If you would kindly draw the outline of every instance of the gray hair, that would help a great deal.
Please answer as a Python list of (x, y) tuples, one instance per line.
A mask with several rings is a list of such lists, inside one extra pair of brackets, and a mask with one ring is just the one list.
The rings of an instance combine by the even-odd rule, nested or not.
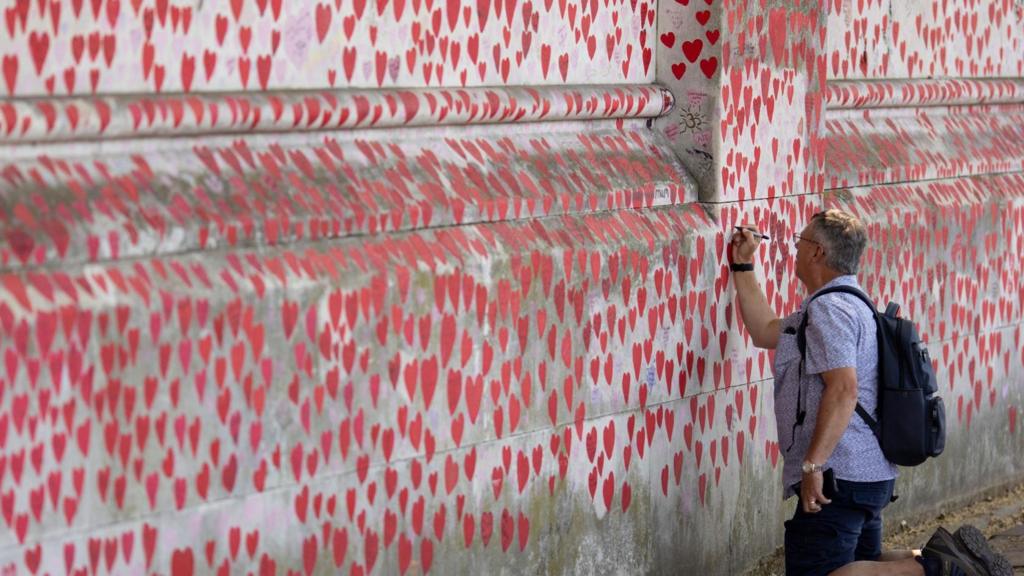
[(859, 219), (845, 212), (835, 209), (831, 209), (814, 214), (809, 222), (809, 226), (813, 232), (815, 240), (821, 244), (825, 251), (825, 263), (831, 268), (843, 274), (857, 274), (859, 267), (860, 259), (867, 242), (867, 234), (864, 226)]

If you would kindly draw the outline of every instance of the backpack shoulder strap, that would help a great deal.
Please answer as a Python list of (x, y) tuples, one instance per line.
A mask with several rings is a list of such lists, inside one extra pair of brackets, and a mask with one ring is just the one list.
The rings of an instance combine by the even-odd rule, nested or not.
[(844, 293), (856, 296), (869, 307), (874, 315), (878, 316), (878, 311), (874, 302), (861, 290), (853, 286), (842, 285), (838, 286), (835, 286), (822, 290), (812, 296), (811, 301), (821, 296), (832, 293)]
[(831, 287), (820, 291), (814, 294), (808, 302), (797, 334), (797, 344), (802, 358), (805, 354), (806, 344), (805, 332), (809, 317), (809, 308), (811, 303), (818, 298), (827, 294), (836, 293), (844, 293), (856, 296), (870, 308), (875, 317), (877, 324), (878, 320), (878, 312), (873, 301), (862, 291), (854, 287), (850, 286), (841, 285)]
[[(879, 345), (881, 346), (883, 342), (882, 328), (878, 317), (879, 313), (874, 302), (861, 290), (852, 286), (840, 285), (821, 290), (812, 296), (808, 303), (801, 321), (797, 336), (797, 341), (801, 359), (804, 357), (806, 349), (806, 338), (805, 333), (809, 315), (809, 307), (811, 302), (821, 296), (832, 293), (844, 293), (856, 296), (871, 309), (877, 325)], [(877, 420), (870, 415), (858, 401), (856, 411), (876, 436), (880, 438), (880, 429)]]

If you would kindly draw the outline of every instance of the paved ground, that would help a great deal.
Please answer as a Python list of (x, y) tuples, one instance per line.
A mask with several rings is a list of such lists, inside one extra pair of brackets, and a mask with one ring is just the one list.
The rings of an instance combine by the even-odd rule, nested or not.
[[(1020, 484), (954, 509), (941, 510), (937, 515), (913, 524), (905, 523), (893, 529), (886, 539), (884, 545), (886, 549), (921, 549), (938, 526), (943, 526), (952, 531), (964, 524), (973, 524), (989, 537), (991, 546), (1005, 555), (1015, 567), (1015, 576), (1024, 576), (1024, 484)], [(780, 549), (775, 555), (765, 559), (751, 571), (746, 576), (780, 576), (785, 573)]]
[(1024, 575), (1024, 524), (1020, 524), (999, 534), (992, 540), (992, 544), (1006, 556), (1014, 566), (1016, 576)]

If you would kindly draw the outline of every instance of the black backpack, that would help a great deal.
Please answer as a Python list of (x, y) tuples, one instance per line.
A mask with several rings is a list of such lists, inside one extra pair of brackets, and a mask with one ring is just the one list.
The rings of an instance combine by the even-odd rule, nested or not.
[[(921, 342), (916, 328), (912, 321), (898, 317), (900, 305), (890, 302), (884, 313), (879, 313), (870, 298), (859, 289), (848, 286), (835, 286), (816, 293), (811, 300), (826, 294), (839, 292), (855, 295), (874, 312), (877, 328), (879, 377), (877, 400), (877, 421), (858, 403), (855, 410), (873, 431), (885, 456), (890, 462), (902, 466), (915, 466), (942, 453), (945, 441), (945, 408), (942, 399), (936, 395), (937, 387), (935, 375), (927, 349)], [(802, 359), (806, 348), (805, 331), (809, 316), (805, 313), (799, 329), (797, 340)]]

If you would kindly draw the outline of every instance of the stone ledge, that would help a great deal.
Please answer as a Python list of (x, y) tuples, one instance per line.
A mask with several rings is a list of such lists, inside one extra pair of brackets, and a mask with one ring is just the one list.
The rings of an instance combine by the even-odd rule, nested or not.
[(145, 257), (225, 247), (259, 246), (476, 223), (687, 203), (697, 198), (696, 186), (675, 157), (640, 120), (611, 122), (561, 123), (507, 126), (499, 132), (485, 127), (405, 129), (384, 134), (365, 131), (192, 139), (114, 141), (84, 148), (78, 143), (49, 146), (45, 153), (30, 150), (0, 163), (0, 270)]
[(915, 181), (999, 173), (1024, 171), (1024, 103), (970, 106), (847, 110), (829, 110), (826, 114), (826, 158), (828, 172), (825, 189)]

